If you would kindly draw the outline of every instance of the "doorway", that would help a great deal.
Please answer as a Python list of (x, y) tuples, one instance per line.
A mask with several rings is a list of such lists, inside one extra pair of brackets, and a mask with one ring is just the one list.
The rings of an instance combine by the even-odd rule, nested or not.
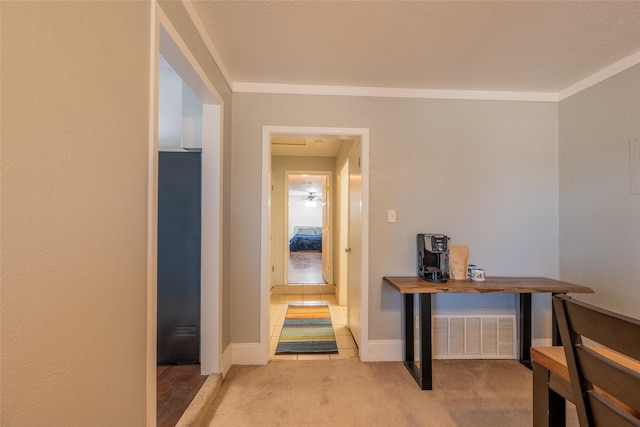
[(285, 253), (283, 258), (286, 264), (283, 269), (285, 273), (284, 284), (288, 286), (304, 286), (333, 285), (333, 209), (331, 184), (333, 172), (329, 171), (297, 171), (285, 170), (284, 210)]
[[(167, 382), (157, 365), (158, 359), (158, 319), (157, 315), (158, 299), (158, 227), (159, 151), (182, 154), (198, 152), (201, 169), (199, 180), (200, 217), (199, 244), (196, 250), (202, 262), (199, 268), (198, 315), (195, 322), (189, 322), (188, 326), (197, 323), (198, 343), (196, 351), (200, 363), (193, 375), (202, 376), (222, 372), (221, 339), (222, 227), (222, 99), (192, 56), (181, 49), (174, 40), (181, 40), (175, 29), (163, 14), (158, 14), (159, 25), (156, 30), (154, 48), (150, 70), (152, 85), (150, 107), (158, 114), (150, 114), (149, 169), (148, 287), (147, 292), (148, 309), (147, 322), (147, 373), (148, 383), (147, 404), (149, 420), (161, 415), (157, 392)], [(169, 70), (175, 74), (171, 77), (174, 93), (197, 100), (196, 116), (189, 105), (185, 105), (170, 96), (167, 104), (167, 92), (161, 87), (162, 79), (161, 72)], [(180, 395), (188, 407), (190, 401), (170, 379), (166, 391), (172, 395)], [(176, 331), (178, 335), (193, 334), (193, 328), (178, 327)], [(172, 401), (171, 405), (174, 413), (180, 402)], [(169, 105), (169, 110), (162, 111), (163, 105)], [(192, 93), (185, 95), (187, 89)]]
[[(201, 151), (201, 239), (200, 256), (203, 261), (200, 267), (200, 355), (201, 373), (205, 375), (221, 372), (221, 325), (222, 237), (221, 213), (222, 209), (222, 99), (206, 76), (196, 70), (201, 69), (196, 63), (192, 63), (173, 40), (180, 38), (170, 24), (166, 25), (161, 21), (158, 40), (158, 64), (164, 61), (171, 67), (181, 82), (180, 93), (190, 93), (201, 105), (200, 119), (193, 112), (193, 107), (175, 105), (169, 115), (177, 116), (179, 134), (173, 149), (181, 151)], [(153, 246), (152, 254), (157, 252), (157, 230), (158, 146), (161, 140), (160, 133), (163, 126), (158, 115), (158, 136), (155, 142), (151, 168), (152, 187), (155, 194), (154, 200), (150, 201), (150, 208), (154, 215), (153, 228), (150, 232)], [(162, 91), (158, 85), (158, 92), (155, 99), (160, 114), (160, 104), (167, 101), (161, 99)], [(157, 271), (157, 260), (150, 260), (152, 271)], [(171, 143), (163, 142), (164, 150), (172, 150)], [(157, 290), (154, 294), (153, 307), (157, 302)], [(159, 76), (159, 65), (156, 66), (156, 76)]]
[[(272, 250), (273, 227), (272, 215), (283, 215), (283, 212), (277, 212), (278, 204), (273, 204), (274, 180), (278, 179), (277, 175), (272, 173), (272, 141), (274, 137), (293, 140), (297, 139), (330, 137), (343, 141), (359, 141), (356, 158), (359, 167), (360, 199), (357, 204), (361, 217), (358, 235), (357, 253), (350, 253), (349, 258), (358, 258), (357, 266), (350, 276), (359, 292), (352, 292), (355, 300), (347, 301), (347, 305), (356, 304), (357, 309), (350, 318), (358, 335), (353, 337), (359, 345), (358, 352), (361, 360), (369, 361), (368, 342), (368, 176), (369, 130), (357, 128), (319, 128), (263, 126), (262, 162), (261, 258), (261, 292), (260, 303), (262, 308), (260, 318), (260, 358), (256, 363), (267, 363), (269, 359), (270, 313), (269, 307), (273, 281), (273, 272), (276, 267), (273, 263), (273, 258), (279, 254)], [(296, 141), (286, 142), (295, 145)], [(347, 248), (339, 248), (340, 252)]]

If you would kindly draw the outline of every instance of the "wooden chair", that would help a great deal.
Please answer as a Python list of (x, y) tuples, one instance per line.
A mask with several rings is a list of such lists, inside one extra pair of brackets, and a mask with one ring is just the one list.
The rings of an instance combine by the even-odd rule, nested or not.
[[(564, 295), (556, 295), (553, 299), (553, 304), (563, 345), (569, 372), (570, 382), (581, 427), (595, 427), (640, 426), (640, 373), (623, 365), (640, 362), (640, 320), (635, 319), (611, 312), (570, 298)], [(594, 350), (592, 344), (583, 345), (583, 337), (596, 342), (595, 345), (607, 347), (617, 353), (608, 352), (610, 357)]]

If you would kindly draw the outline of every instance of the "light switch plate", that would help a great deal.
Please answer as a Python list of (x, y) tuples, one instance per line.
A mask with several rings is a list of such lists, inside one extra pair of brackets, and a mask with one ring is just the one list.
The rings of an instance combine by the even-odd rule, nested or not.
[(389, 209), (388, 212), (388, 222), (391, 223), (395, 223), (396, 221), (396, 210), (394, 209)]

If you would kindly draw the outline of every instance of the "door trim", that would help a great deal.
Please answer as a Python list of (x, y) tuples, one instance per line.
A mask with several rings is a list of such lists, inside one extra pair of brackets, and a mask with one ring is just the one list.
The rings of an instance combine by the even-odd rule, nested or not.
[[(200, 361), (202, 375), (220, 373), (223, 369), (221, 365), (222, 285), (222, 208), (222, 181), (223, 155), (222, 150), (224, 102), (208, 77), (162, 10), (158, 8), (160, 20), (158, 51), (169, 63), (176, 72), (200, 99), (203, 104), (202, 179), (202, 223), (201, 256), (203, 260), (201, 271), (201, 338)], [(152, 213), (157, 220), (157, 206), (154, 205)]]
[(260, 352), (259, 363), (266, 364), (269, 359), (269, 312), (270, 296), (271, 260), (270, 241), (271, 231), (270, 227), (271, 221), (271, 185), (270, 181), (271, 165), (271, 135), (276, 134), (291, 134), (295, 135), (308, 134), (355, 137), (360, 138), (362, 150), (361, 162), (362, 172), (362, 245), (361, 274), (362, 280), (361, 299), (361, 332), (359, 354), (362, 361), (369, 361), (368, 336), (368, 301), (369, 293), (368, 289), (369, 203), (369, 128), (300, 127), (292, 126), (268, 126), (263, 126), (262, 145), (261, 237), (260, 242), (261, 259), (260, 276)]
[(147, 411), (148, 420), (156, 420), (157, 324), (157, 210), (158, 116), (158, 82), (159, 56), (162, 54), (203, 103), (203, 146), (202, 241), (201, 254), (211, 263), (202, 271), (201, 284), (201, 371), (203, 375), (223, 371), (221, 349), (222, 305), (222, 258), (223, 254), (222, 227), (222, 178), (223, 156), (222, 152), (224, 101), (168, 17), (156, 2), (151, 2), (149, 129), (148, 157), (147, 284), (147, 337), (146, 341)]

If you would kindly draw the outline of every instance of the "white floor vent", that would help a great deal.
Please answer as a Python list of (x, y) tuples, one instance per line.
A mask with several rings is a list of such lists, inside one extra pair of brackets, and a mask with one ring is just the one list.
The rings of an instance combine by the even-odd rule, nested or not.
[(516, 315), (436, 315), (432, 317), (433, 359), (517, 359), (516, 336)]

